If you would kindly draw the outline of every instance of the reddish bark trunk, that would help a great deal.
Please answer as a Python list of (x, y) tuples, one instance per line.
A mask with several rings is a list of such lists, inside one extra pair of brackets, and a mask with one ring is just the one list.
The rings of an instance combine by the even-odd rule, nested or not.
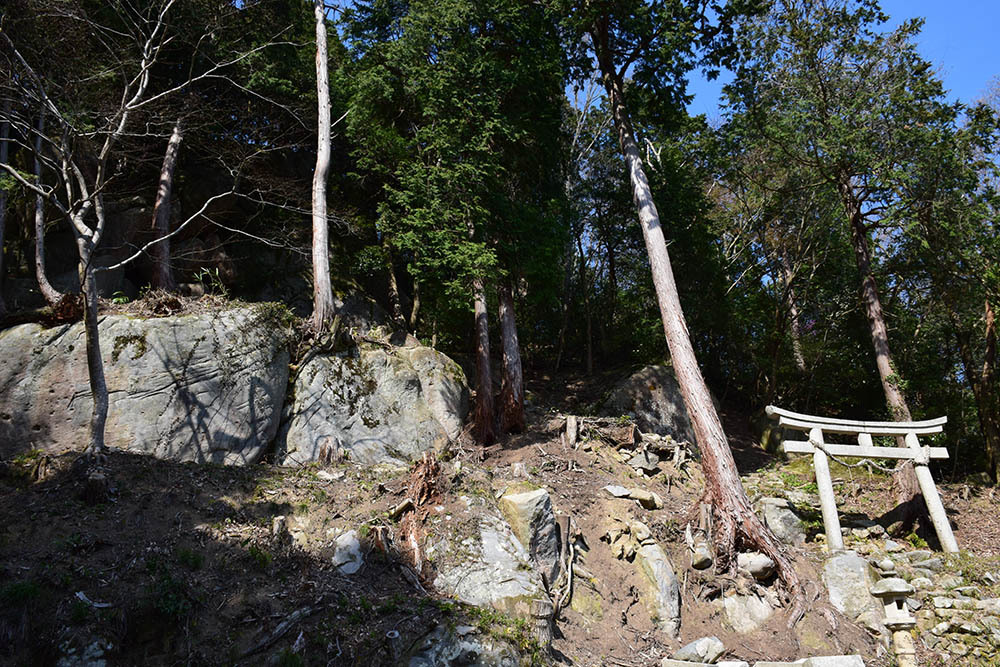
[(500, 432), (521, 432), (525, 428), (523, 376), (516, 324), (512, 291), (507, 283), (503, 283), (498, 287), (499, 314), (502, 348), (502, 372), (500, 402)]
[(476, 409), (474, 417), (474, 435), (479, 442), (485, 445), (492, 444), (496, 438), (494, 422), (494, 410), (492, 373), (490, 363), (490, 350), (487, 306), (482, 279), (475, 279), (473, 289), (476, 341), (476, 367), (477, 371), (476, 396)]
[(753, 511), (744, 490), (722, 426), (697, 363), (680, 303), (663, 232), (624, 102), (622, 84), (613, 64), (606, 19), (599, 19), (592, 30), (593, 44), (610, 104), (622, 152), (629, 172), (640, 223), (650, 261), (651, 270), (666, 339), (679, 385), (701, 452), (707, 488), (714, 507), (717, 531), (715, 536), (721, 566), (730, 564), (737, 545), (758, 549), (774, 560), (778, 573), (792, 594), (798, 596), (801, 588), (798, 577), (783, 547)]

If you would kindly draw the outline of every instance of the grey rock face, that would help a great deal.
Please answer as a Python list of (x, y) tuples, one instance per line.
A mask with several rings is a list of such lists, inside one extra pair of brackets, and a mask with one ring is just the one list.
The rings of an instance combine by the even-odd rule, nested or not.
[(419, 641), (408, 659), (400, 663), (413, 667), (518, 667), (520, 663), (520, 656), (510, 645), (492, 638), (479, 635), (471, 626), (458, 626), (453, 630), (443, 626), (434, 630)]
[(793, 545), (800, 545), (804, 543), (806, 538), (806, 531), (801, 519), (795, 512), (788, 501), (782, 498), (762, 498), (759, 507), (765, 523), (772, 531), (779, 540), (786, 544)]
[(653, 619), (659, 628), (672, 638), (676, 638), (679, 632), (680, 622), (680, 600), (678, 580), (663, 548), (654, 543), (646, 543), (638, 547), (636, 561), (651, 585), (651, 595), (650, 606)]
[(721, 656), (725, 650), (723, 643), (716, 637), (704, 637), (694, 641), (686, 645), (673, 654), (673, 659), (700, 663), (714, 664)]
[(561, 570), (559, 559), (560, 553), (560, 540), (549, 494), (544, 488), (531, 491), (506, 494), (499, 501), (500, 509), (512, 529), (515, 536), (527, 550), (532, 560), (551, 585), (555, 583)]
[(438, 575), (433, 583), (435, 587), (471, 605), (493, 607), (513, 615), (525, 617), (529, 615), (532, 600), (546, 596), (540, 576), (531, 566), (528, 552), (516, 538), (508, 525), (500, 518), (487, 514), (478, 518), (478, 534), (464, 539), (460, 543), (448, 542), (434, 549), (441, 554), (435, 556), (438, 568)]
[(689, 418), (672, 367), (663, 365), (645, 367), (638, 371), (617, 386), (602, 408), (605, 414), (616, 416), (626, 414), (634, 415), (637, 425), (641, 431), (673, 436), (677, 440), (695, 441)]
[(856, 553), (848, 551), (834, 555), (828, 559), (824, 567), (823, 580), (828, 590), (831, 604), (838, 610), (852, 620), (857, 619), (865, 611), (873, 610), (881, 612), (881, 606), (869, 592), (878, 577), (867, 561)]
[(407, 463), (429, 450), (443, 446), (460, 434), (468, 409), (469, 393), (462, 370), (446, 356), (427, 346), (386, 348), (362, 348), (353, 356), (316, 356), (303, 365), (296, 378), (290, 420), (279, 442), (278, 459), (285, 464), (302, 464), (345, 449), (352, 460), (363, 463)]
[[(273, 320), (266, 305), (204, 314), (141, 320), (118, 315), (104, 316), (98, 326), (110, 402), (105, 438), (109, 447), (150, 454), (169, 460), (240, 464), (256, 462), (274, 437), (278, 428), (288, 375), (287, 335)], [(33, 447), (53, 452), (82, 449), (87, 443), (92, 406), (82, 323), (46, 329), (32, 323), (0, 331), (0, 457)]]

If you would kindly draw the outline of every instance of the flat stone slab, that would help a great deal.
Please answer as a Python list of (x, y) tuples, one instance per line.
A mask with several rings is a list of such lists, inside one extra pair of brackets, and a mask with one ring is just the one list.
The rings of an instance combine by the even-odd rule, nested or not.
[(754, 667), (866, 667), (860, 655), (853, 654), (851, 655), (825, 656), (805, 658), (792, 662), (782, 662), (760, 661), (756, 662)]

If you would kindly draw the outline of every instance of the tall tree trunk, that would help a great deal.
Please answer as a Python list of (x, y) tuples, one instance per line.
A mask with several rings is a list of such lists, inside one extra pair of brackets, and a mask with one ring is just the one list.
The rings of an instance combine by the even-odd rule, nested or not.
[(153, 228), (156, 238), (164, 239), (152, 246), (153, 269), (152, 280), (153, 287), (173, 292), (177, 287), (172, 271), (169, 234), (172, 190), (174, 173), (183, 136), (180, 118), (175, 123), (164, 155), (153, 213)]
[(482, 280), (477, 278), (473, 284), (474, 312), (475, 319), (477, 380), (476, 387), (476, 409), (474, 419), (474, 429), (476, 440), (485, 445), (491, 445), (495, 440), (493, 386), (490, 362), (490, 351), (488, 317), (486, 298)]
[(587, 280), (586, 271), (587, 258), (584, 253), (582, 243), (582, 228), (581, 233), (577, 238), (578, 249), (580, 257), (579, 276), (581, 287), (583, 291), (585, 310), (586, 337), (585, 360), (586, 375), (593, 375), (593, 350), (592, 315), (589, 284)]
[[(7, 194), (5, 189), (0, 189), (0, 317), (6, 314), (6, 306), (3, 294), (3, 286), (5, 278), (3, 255), (5, 232)], [(7, 100), (4, 105), (4, 120), (0, 122), (0, 163), (7, 164), (9, 153), (9, 122), (5, 119), (10, 116), (11, 101)]]
[[(868, 321), (877, 367), (885, 398), (893, 421), (910, 421), (912, 417), (901, 388), (902, 379), (894, 368), (888, 340), (888, 332), (877, 285), (872, 268), (868, 233), (862, 214), (861, 203), (856, 197), (848, 180), (844, 178), (838, 185), (842, 203), (849, 220), (852, 244), (861, 281), (861, 297)], [(926, 507), (923, 503), (913, 465), (907, 462), (901, 462), (894, 471), (893, 478), (896, 487), (897, 501), (902, 509), (903, 531), (909, 530), (917, 519), (926, 516)]]
[(500, 404), (500, 432), (522, 432), (525, 427), (523, 373), (517, 331), (512, 290), (506, 281), (502, 281), (498, 288), (499, 317), (502, 347), (502, 370)]
[(1000, 481), (1000, 415), (998, 415), (994, 374), (996, 349), (995, 317), (991, 306), (988, 300), (985, 305), (986, 329), (984, 337), (985, 347), (984, 363), (981, 369), (976, 368), (969, 332), (962, 327), (958, 317), (952, 308), (948, 307), (949, 316), (955, 333), (966, 381), (972, 391), (976, 406), (981, 433), (983, 437), (988, 464), (988, 471), (993, 481)]
[(782, 269), (787, 305), (794, 362), (799, 373), (806, 374), (807, 368), (802, 349), (801, 338), (801, 324), (796, 295), (795, 287), (793, 283), (794, 273), (787, 255), (784, 250), (779, 252)]
[(861, 295), (869, 325), (879, 375), (888, 407), (894, 421), (911, 421), (911, 415), (901, 388), (901, 379), (894, 368), (888, 340), (887, 327), (876, 281), (872, 270), (869, 246), (869, 236), (862, 217), (861, 204), (853, 194), (849, 183), (841, 183), (840, 188), (841, 198), (849, 219), (852, 244), (861, 281)]
[[(778, 572), (790, 592), (798, 599), (801, 588), (798, 577), (782, 545), (753, 511), (743, 488), (727, 439), (698, 365), (684, 318), (661, 224), (653, 199), (623, 97), (622, 82), (615, 69), (610, 48), (607, 22), (606, 18), (597, 20), (592, 31), (593, 43), (633, 191), (633, 196), (645, 242), (666, 339), (678, 382), (701, 453), (707, 489), (714, 507), (717, 549), (721, 566), (731, 565), (736, 546), (756, 548), (769, 556), (776, 563)], [(798, 608), (792, 617), (797, 620)]]
[(416, 336), (419, 315), (421, 304), (421, 296), (420, 283), (415, 277), (413, 280), (413, 297), (409, 320), (409, 330)]
[(330, 108), (326, 16), (323, 0), (316, 0), (314, 7), (316, 38), (316, 78), (318, 105), (318, 144), (312, 191), (312, 258), (313, 280), (313, 313), (311, 323), (314, 330), (318, 332), (325, 328), (334, 315), (334, 309), (330, 274), (326, 187), (331, 154), (330, 139)]
[(388, 242), (383, 238), (382, 244), (384, 252), (388, 279), (388, 291), (393, 321), (397, 328), (401, 330), (406, 328), (406, 319), (403, 313), (395, 270), (393, 256), (391, 248)]
[[(57, 304), (63, 296), (60, 292), (53, 287), (47, 278), (45, 260), (45, 201), (43, 196), (36, 192), (35, 197), (34, 225), (35, 243), (34, 263), (37, 283), (45, 301), (51, 306)], [(42, 182), (42, 168), (40, 156), (42, 149), (42, 137), (45, 126), (45, 111), (44, 106), (39, 115), (34, 146), (34, 177), (36, 185), (41, 186)]]

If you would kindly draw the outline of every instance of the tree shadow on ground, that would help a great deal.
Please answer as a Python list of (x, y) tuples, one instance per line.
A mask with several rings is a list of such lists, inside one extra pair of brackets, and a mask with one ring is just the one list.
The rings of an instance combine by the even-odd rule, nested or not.
[[(73, 471), (72, 456), (41, 460), (41, 454), (25, 455), (0, 467), (0, 663), (50, 665), (69, 653), (82, 657), (90, 646), (112, 664), (191, 664), (392, 665), (431, 628), (444, 622), (476, 624), (473, 611), (427, 592), (392, 543), (393, 526), (386, 511), (405, 494), (405, 478), (377, 478), (371, 471), (347, 465), (333, 467), (292, 469), (261, 465), (234, 467), (168, 462), (144, 456), (112, 452), (107, 466), (114, 491), (101, 503), (84, 502), (85, 481)], [(332, 563), (334, 537), (356, 528), (363, 542), (364, 563), (357, 573), (345, 576)], [(276, 516), (284, 516), (291, 533), (272, 530)]]

